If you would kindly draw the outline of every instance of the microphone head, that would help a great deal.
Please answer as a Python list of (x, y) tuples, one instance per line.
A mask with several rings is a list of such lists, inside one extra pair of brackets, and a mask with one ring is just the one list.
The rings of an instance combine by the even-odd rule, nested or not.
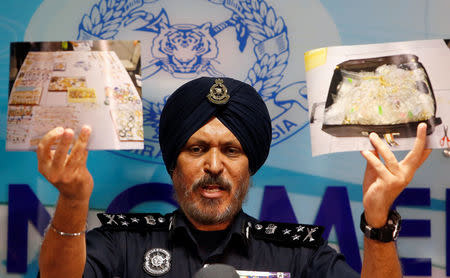
[(235, 268), (229, 265), (223, 264), (212, 264), (204, 267), (197, 272), (193, 277), (194, 278), (240, 278), (239, 274), (237, 273)]

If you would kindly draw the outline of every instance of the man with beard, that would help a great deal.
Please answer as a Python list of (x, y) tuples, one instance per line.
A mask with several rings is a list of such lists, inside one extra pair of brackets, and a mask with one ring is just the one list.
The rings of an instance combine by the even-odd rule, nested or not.
[[(256, 173), (268, 156), (271, 139), (271, 121), (267, 108), (255, 89), (245, 83), (229, 78), (220, 79), (203, 77), (184, 84), (169, 97), (161, 115), (159, 135), (162, 154), (166, 168), (173, 181), (175, 196), (181, 209), (167, 215), (151, 214), (99, 214), (103, 227), (84, 233), (93, 180), (86, 166), (88, 141), (91, 129), (84, 126), (69, 155), (69, 148), (74, 135), (71, 129), (57, 128), (51, 131), (42, 139), (37, 150), (39, 170), (60, 192), (56, 210), (42, 245), (40, 260), (41, 277), (146, 277), (156, 276), (171, 277), (191, 277), (206, 264), (224, 263), (241, 270), (277, 272), (285, 277), (329, 277), (359, 277), (346, 263), (343, 256), (332, 249), (320, 238), (324, 228), (310, 225), (261, 222), (245, 214), (241, 208), (250, 184), (250, 177)], [(399, 215), (389, 209), (396, 198), (412, 179), (415, 172), (431, 152), (425, 149), (426, 137), (426, 124), (419, 124), (417, 131), (417, 139), (411, 152), (400, 163), (376, 134), (371, 134), (369, 138), (376, 151), (361, 152), (368, 162), (363, 184), (363, 202), (362, 229), (365, 234), (362, 277), (401, 277), (402, 273), (396, 251), (395, 240), (399, 227)], [(50, 150), (53, 144), (57, 144), (56, 151)], [(378, 156), (384, 159), (384, 165)]]

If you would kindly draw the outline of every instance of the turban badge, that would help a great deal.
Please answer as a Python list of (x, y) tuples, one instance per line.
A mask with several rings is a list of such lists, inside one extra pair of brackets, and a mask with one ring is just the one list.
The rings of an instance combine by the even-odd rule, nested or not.
[(208, 94), (207, 97), (210, 102), (214, 104), (221, 105), (225, 104), (229, 101), (230, 95), (228, 94), (228, 90), (226, 86), (222, 83), (224, 83), (223, 79), (216, 79), (215, 82), (210, 89)]

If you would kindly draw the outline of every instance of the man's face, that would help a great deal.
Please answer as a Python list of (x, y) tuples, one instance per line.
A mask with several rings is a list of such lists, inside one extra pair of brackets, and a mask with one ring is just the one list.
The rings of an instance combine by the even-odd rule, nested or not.
[(225, 228), (240, 209), (249, 187), (249, 181), (250, 177), (248, 160), (239, 141), (230, 130), (223, 125), (217, 118), (213, 118), (190, 137), (178, 156), (177, 163), (172, 176), (176, 197), (183, 211), (196, 227), (204, 230)]

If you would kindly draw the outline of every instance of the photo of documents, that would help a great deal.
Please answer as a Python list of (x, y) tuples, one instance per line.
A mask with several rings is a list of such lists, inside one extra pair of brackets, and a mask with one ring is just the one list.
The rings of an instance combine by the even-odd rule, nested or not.
[(10, 86), (8, 101), (6, 151), (22, 151), (35, 150), (42, 137), (53, 128), (60, 126), (73, 129), (77, 136), (83, 125), (90, 125), (93, 131), (88, 148), (113, 150), (126, 149), (144, 149), (143, 117), (140, 84), (136, 83), (136, 78), (140, 79), (140, 41), (75, 41), (73, 42), (21, 42), (11, 43)]

